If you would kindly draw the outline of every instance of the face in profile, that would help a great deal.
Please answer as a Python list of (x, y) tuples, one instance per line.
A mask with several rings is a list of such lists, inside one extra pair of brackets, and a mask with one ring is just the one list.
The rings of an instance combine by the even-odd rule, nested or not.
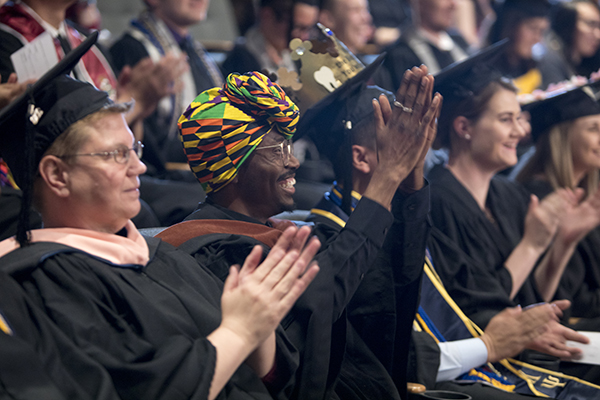
[(517, 146), (520, 140), (524, 138), (526, 134), (521, 118), (521, 110), (515, 92), (501, 87), (490, 99), (484, 111), (476, 121), (471, 121), (469, 129), (469, 152), (474, 161), (484, 170), (494, 172), (500, 171), (517, 163)]
[(298, 38), (304, 41), (310, 39), (311, 30), (318, 20), (319, 12), (319, 7), (299, 2), (293, 6), (292, 26), (290, 35), (291, 39)]
[(569, 129), (569, 138), (574, 168), (575, 172), (587, 173), (595, 169), (600, 169), (600, 115), (590, 115), (592, 116), (581, 117), (573, 121)]
[(287, 148), (283, 149), (280, 144), (285, 141), (284, 137), (275, 132), (270, 132), (263, 140), (241, 167), (236, 178), (238, 189), (237, 193), (255, 218), (268, 218), (284, 211), (292, 211), (295, 207), (293, 198), (295, 179), (295, 172), (299, 165), (298, 160), (291, 154), (287, 155)]
[(544, 17), (534, 17), (525, 19), (518, 25), (514, 35), (514, 52), (518, 58), (528, 60), (532, 58), (532, 52), (533, 46), (542, 41), (544, 34), (548, 29), (550, 24), (548, 18)]
[(600, 13), (597, 7), (591, 4), (582, 2), (576, 4), (577, 16), (577, 21), (574, 34), (572, 51), (580, 57), (590, 57), (594, 55), (600, 46)]
[[(137, 156), (134, 151), (129, 151), (127, 161), (121, 159), (117, 160), (113, 155), (101, 156), (78, 156), (73, 158), (68, 167), (69, 179), (69, 201), (73, 206), (71, 215), (66, 218), (72, 218), (74, 226), (83, 227), (87, 229), (114, 233), (121, 229), (128, 220), (136, 216), (140, 209), (139, 194), (139, 175), (145, 172), (146, 168)], [(134, 138), (126, 123), (122, 113), (111, 113), (104, 116), (87, 127), (85, 132), (87, 139), (77, 152), (79, 154), (106, 152), (123, 149), (132, 149), (134, 142)]]
[(334, 9), (326, 14), (330, 17), (322, 21), (325, 26), (333, 30), (336, 36), (353, 52), (357, 52), (369, 41), (373, 34), (372, 19), (369, 9), (368, 0), (334, 0)]

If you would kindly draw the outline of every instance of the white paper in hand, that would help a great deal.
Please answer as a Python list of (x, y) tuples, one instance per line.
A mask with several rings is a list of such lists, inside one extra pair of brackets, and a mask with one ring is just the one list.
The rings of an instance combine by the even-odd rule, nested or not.
[(54, 42), (50, 34), (46, 32), (35, 39), (11, 55), (11, 60), (19, 81), (23, 82), (30, 79), (38, 79), (51, 68), (58, 63), (58, 57), (55, 48)]
[(574, 359), (569, 361), (579, 363), (600, 365), (600, 332), (579, 331), (577, 332), (589, 338), (590, 342), (589, 344), (583, 344), (578, 342), (572, 341), (567, 341), (566, 345), (570, 347), (575, 347), (581, 349), (583, 353), (579, 359)]

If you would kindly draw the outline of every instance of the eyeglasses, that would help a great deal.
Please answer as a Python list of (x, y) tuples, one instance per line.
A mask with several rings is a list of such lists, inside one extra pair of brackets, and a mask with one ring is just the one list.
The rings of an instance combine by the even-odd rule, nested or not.
[(67, 155), (60, 156), (59, 158), (65, 158), (79, 156), (99, 156), (103, 157), (107, 159), (112, 156), (117, 163), (122, 164), (126, 164), (129, 162), (131, 151), (134, 151), (137, 157), (141, 159), (143, 153), (143, 149), (144, 145), (139, 140), (130, 148), (122, 147), (112, 151), (99, 152), (93, 153), (83, 153)]
[(289, 164), (290, 159), (290, 155), (293, 154), (293, 144), (292, 140), (285, 140), (277, 144), (268, 146), (258, 147), (254, 150), (258, 150), (271, 149), (269, 148), (276, 149), (274, 152), (279, 153), (284, 165), (286, 168)]
[(590, 20), (582, 18), (577, 19), (582, 22), (584, 24), (591, 30), (593, 30), (600, 29), (600, 21), (594, 20)]

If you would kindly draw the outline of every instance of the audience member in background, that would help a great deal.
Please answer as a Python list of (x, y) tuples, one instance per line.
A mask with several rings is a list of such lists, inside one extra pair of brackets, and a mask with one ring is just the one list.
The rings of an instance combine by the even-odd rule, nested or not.
[[(143, 120), (155, 110), (161, 98), (168, 95), (174, 95), (177, 86), (174, 82), (185, 67), (185, 58), (170, 55), (155, 63), (148, 58), (133, 67), (127, 67), (122, 70), (117, 79), (107, 59), (102, 52), (100, 47), (94, 46), (91, 51), (84, 55), (80, 63), (74, 68), (73, 75), (78, 79), (89, 82), (99, 89), (106, 91), (118, 102), (135, 100), (134, 108), (125, 115), (127, 120), (139, 141), (143, 139)], [(73, 48), (84, 40), (85, 36), (67, 23), (65, 19), (67, 9), (75, 1), (53, 0), (26, 0), (22, 2), (5, 4), (0, 10), (0, 72), (5, 80), (14, 69), (10, 55), (36, 38), (47, 31), (53, 38), (59, 61)], [(186, 206), (182, 212), (173, 211), (173, 198), (169, 197), (175, 190), (164, 190), (169, 182), (162, 181), (154, 183), (143, 183), (142, 196), (151, 204), (152, 210), (144, 204), (141, 215), (136, 218), (136, 222), (142, 226), (150, 226), (180, 221), (193, 204)], [(198, 189), (190, 185), (190, 194), (198, 195)], [(153, 211), (162, 212), (160, 223)]]
[(600, 8), (595, 0), (575, 0), (568, 2), (559, 2), (553, 6), (551, 16), (551, 30), (547, 36), (545, 43), (546, 51), (539, 64), (539, 68), (542, 74), (543, 87), (569, 79), (575, 75), (588, 76), (587, 68), (581, 68), (582, 59), (594, 56), (600, 47)]
[(492, 6), (492, 0), (456, 0), (457, 6), (456, 19), (455, 24), (457, 29), (471, 47), (475, 48), (479, 47), (482, 41), (481, 32), (488, 32), (490, 25), (495, 17), (495, 13)]
[(185, 69), (179, 71), (177, 91), (162, 98), (155, 112), (144, 120), (144, 137), (145, 151), (144, 160), (150, 170), (150, 175), (174, 179), (193, 179), (188, 170), (186, 177), (179, 177), (177, 171), (172, 172), (168, 171), (169, 163), (187, 163), (177, 133), (177, 120), (186, 106), (200, 92), (216, 85), (222, 84), (222, 78), (216, 65), (206, 53), (201, 44), (192, 38), (189, 32), (191, 27), (205, 20), (209, 0), (190, 2), (186, 0), (144, 0), (146, 8), (137, 18), (131, 21), (131, 25), (125, 33), (111, 48), (111, 54), (118, 71), (127, 66), (133, 67), (149, 57), (153, 62), (158, 63), (167, 56), (173, 56), (184, 59)]
[(456, 5), (454, 0), (411, 0), (412, 24), (401, 28), (402, 33), (398, 41), (386, 49), (387, 56), (382, 67), (375, 78), (375, 82), (380, 86), (388, 90), (393, 90), (400, 85), (403, 74), (405, 70), (414, 66), (424, 64), (429, 68), (430, 73), (435, 74), (445, 67), (457, 61), (464, 60), (467, 56), (468, 44), (459, 33), (451, 29), (454, 23)]
[(254, 26), (247, 31), (244, 37), (240, 38), (223, 63), (221, 67), (223, 74), (227, 75), (234, 72), (243, 73), (254, 71), (260, 71), (266, 73), (276, 73), (279, 68), (283, 67), (290, 71), (295, 71), (296, 67), (292, 60), (288, 49), (293, 6), (293, 0), (261, 0), (258, 15), (258, 19)]
[(350, 51), (356, 55), (363, 53), (363, 48), (371, 38), (373, 34), (372, 18), (369, 9), (369, 4), (368, 0), (325, 0), (321, 2), (321, 10), (319, 18), (319, 22), (334, 32), (338, 39), (346, 45)]
[(320, 11), (319, 4), (320, 4), (319, 0), (295, 0), (293, 5), (291, 26), (290, 33), (290, 39), (298, 38), (304, 41), (311, 38), (311, 31), (312, 29), (318, 21)]
[(101, 29), (102, 21), (102, 17), (99, 10), (98, 11), (96, 0), (78, 0), (77, 2), (69, 7), (66, 12), (66, 18), (82, 29), (88, 30), (89, 31)]
[[(65, 22), (67, 8), (76, 1), (50, 0), (26, 0), (22, 2), (5, 4), (0, 10), (0, 73), (6, 80), (14, 70), (10, 55), (46, 31), (53, 37), (59, 60), (73, 48), (83, 41), (83, 35)], [(132, 126), (154, 110), (160, 98), (172, 92), (170, 86), (177, 74), (178, 68), (177, 63), (172, 59), (160, 64), (153, 65), (152, 63), (124, 72), (116, 78), (107, 60), (98, 47), (94, 47), (75, 68), (73, 74), (79, 79), (90, 82), (99, 89), (106, 91), (119, 101), (128, 101), (133, 98), (136, 102), (133, 111), (127, 114), (127, 121)]]
[(139, 16), (133, 20), (123, 36), (111, 47), (110, 51), (117, 69), (121, 71), (131, 69), (149, 62), (157, 64), (174, 59), (183, 64), (183, 68), (177, 70), (177, 79), (172, 92), (161, 98), (155, 111), (144, 120), (144, 161), (148, 168), (147, 174), (142, 177), (142, 198), (148, 202), (160, 221), (160, 225), (165, 226), (179, 222), (196, 207), (198, 197), (202, 198), (204, 194), (195, 182), (193, 175), (189, 170), (177, 131), (177, 120), (188, 103), (200, 92), (216, 85), (222, 84), (222, 77), (218, 68), (199, 42), (192, 38), (189, 31), (191, 27), (205, 20), (210, 0), (192, 2), (185, 0), (144, 0), (145, 8)]
[(534, 46), (541, 42), (550, 24), (549, 19), (550, 5), (547, 0), (507, 0), (499, 6), (496, 15), (496, 19), (487, 36), (487, 45), (495, 43), (505, 38), (510, 38), (510, 44), (506, 49), (504, 54), (496, 60), (496, 65), (503, 75), (512, 79), (520, 93), (530, 93), (543, 85), (541, 73), (538, 68), (538, 61), (541, 54), (534, 54)]
[[(563, 188), (584, 192), (584, 198), (596, 199), (600, 166), (600, 156), (598, 152), (600, 145), (600, 106), (587, 92), (589, 88), (578, 88), (557, 96), (527, 104), (523, 107), (531, 114), (532, 135), (535, 141), (535, 149), (532, 155), (523, 160), (524, 165), (516, 179), (541, 200), (556, 189)], [(559, 288), (559, 295), (572, 301), (572, 316), (576, 317), (591, 318), (600, 316), (600, 231), (597, 227), (600, 223), (600, 215), (595, 207), (590, 207), (587, 213), (587, 218), (580, 222), (587, 224), (587, 232), (582, 230), (580, 239), (587, 234), (579, 243), (564, 272)]]
[(410, 17), (409, 0), (369, 0), (369, 9), (372, 16), (375, 29), (373, 37), (373, 42), (382, 48), (396, 41), (400, 34), (400, 26), (405, 23), (406, 19)]

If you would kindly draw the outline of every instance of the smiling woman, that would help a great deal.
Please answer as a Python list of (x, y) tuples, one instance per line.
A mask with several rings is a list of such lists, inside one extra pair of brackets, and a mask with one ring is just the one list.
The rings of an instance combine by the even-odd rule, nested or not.
[[(518, 185), (496, 175), (500, 171), (517, 163), (516, 146), (526, 133), (526, 126), (521, 118), (521, 111), (514, 86), (492, 67), (483, 65), (481, 60), (490, 59), (503, 50), (501, 45), (489, 51), (476, 56), (436, 76), (436, 87), (445, 98), (439, 121), (440, 131), (435, 145), (449, 149), (448, 164), (435, 166), (428, 175), (431, 186), (431, 215), (434, 223), (433, 238), (452, 248), (453, 252), (432, 255), (434, 260), (447, 260), (435, 266), (453, 298), (480, 326), (484, 326), (495, 313), (508, 306), (525, 305), (552, 299), (574, 243), (555, 235), (558, 229), (560, 212), (569, 213), (571, 193), (556, 192), (541, 203)], [(472, 259), (475, 263), (459, 263), (461, 259)], [(553, 247), (543, 256), (554, 237)], [(536, 275), (531, 273), (537, 264)]]

